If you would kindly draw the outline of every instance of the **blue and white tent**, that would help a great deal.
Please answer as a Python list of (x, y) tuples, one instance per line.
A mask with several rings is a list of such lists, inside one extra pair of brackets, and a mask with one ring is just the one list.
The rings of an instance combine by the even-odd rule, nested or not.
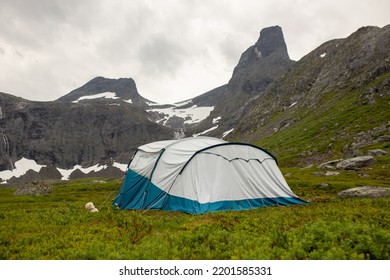
[(277, 205), (305, 204), (306, 202), (297, 197), (290, 189), (279, 169), (275, 157), (265, 150), (253, 145), (241, 143), (230, 143), (223, 140), (209, 137), (194, 137), (177, 140), (170, 140), (151, 143), (139, 147), (129, 164), (121, 189), (114, 201), (114, 205), (122, 209), (157, 209), (187, 212), (185, 213), (199, 214), (212, 211), (235, 210), (242, 210)]

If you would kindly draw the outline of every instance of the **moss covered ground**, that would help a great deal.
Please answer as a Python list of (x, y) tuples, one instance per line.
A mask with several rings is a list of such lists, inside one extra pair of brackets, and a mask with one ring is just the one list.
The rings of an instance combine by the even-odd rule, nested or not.
[[(175, 212), (151, 211), (124, 211), (113, 208), (111, 203), (119, 187), (120, 181), (115, 179), (103, 182), (88, 179), (66, 182), (54, 182), (54, 189), (50, 194), (39, 196), (14, 196), (15, 188), (7, 187), (0, 188), (0, 259), (60, 259), (64, 260), (105, 259), (121, 259), (214, 260), (288, 259), (331, 259), (335, 260), (350, 259), (390, 259), (390, 198), (356, 198), (342, 199), (337, 197), (337, 193), (348, 188), (365, 185), (389, 186), (388, 171), (383, 169), (387, 161), (377, 163), (374, 167), (360, 172), (344, 171), (338, 176), (317, 175), (315, 168), (282, 168), (291, 189), (300, 197), (311, 202), (307, 205), (284, 207), (271, 207), (244, 211), (211, 213), (203, 215), (191, 215)], [(91, 200), (99, 210), (98, 214), (87, 212), (83, 206)]]

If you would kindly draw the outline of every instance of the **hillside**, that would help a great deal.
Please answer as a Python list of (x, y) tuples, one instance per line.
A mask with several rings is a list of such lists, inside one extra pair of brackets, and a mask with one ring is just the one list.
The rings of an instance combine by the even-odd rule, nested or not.
[(282, 159), (284, 164), (304, 166), (330, 159), (362, 155), (369, 148), (377, 147), (388, 148), (390, 137), (390, 112), (389, 108), (390, 96), (390, 25), (381, 28), (375, 27), (365, 27), (358, 30), (345, 39), (332, 40), (323, 44), (308, 54), (295, 64), (285, 75), (267, 89), (262, 97), (250, 103), (231, 139), (244, 140), (256, 143), (269, 149)]

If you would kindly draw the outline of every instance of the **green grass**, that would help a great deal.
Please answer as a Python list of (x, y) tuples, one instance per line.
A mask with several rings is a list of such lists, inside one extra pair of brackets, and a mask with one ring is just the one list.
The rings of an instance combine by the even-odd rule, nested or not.
[[(203, 215), (190, 215), (177, 212), (151, 211), (124, 211), (113, 208), (111, 202), (119, 186), (119, 181), (114, 180), (99, 184), (87, 180), (56, 183), (52, 193), (44, 196), (13, 196), (15, 188), (0, 188), (0, 259), (176, 259), (180, 260), (187, 259), (244, 259), (390, 259), (390, 198), (367, 199), (340, 199), (335, 195), (341, 190), (362, 185), (387, 185), (383, 177), (389, 175), (378, 167), (364, 172), (371, 172), (368, 177), (355, 172), (343, 172), (337, 177), (320, 176), (315, 173), (316, 169), (283, 168), (283, 174), (289, 173), (286, 178), (293, 191), (302, 198), (312, 201), (306, 206), (272, 207), (244, 211), (211, 213)], [(94, 202), (101, 212), (91, 214), (84, 209), (84, 204), (90, 201)]]

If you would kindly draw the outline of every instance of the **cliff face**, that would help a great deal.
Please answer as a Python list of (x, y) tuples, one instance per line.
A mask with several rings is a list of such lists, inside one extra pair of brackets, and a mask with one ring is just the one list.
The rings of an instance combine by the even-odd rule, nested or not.
[(261, 30), (259, 39), (255, 44), (247, 49), (242, 55), (237, 65), (234, 69), (232, 77), (229, 82), (229, 88), (232, 93), (236, 93), (257, 94), (263, 92), (273, 81), (284, 73), (288, 68), (292, 66), (293, 62), (288, 56), (287, 47), (285, 43), (283, 33), (281, 27), (277, 26), (273, 26)]
[(60, 102), (34, 102), (17, 98), (7, 94), (0, 93), (1, 114), (0, 123), (0, 170), (12, 169), (14, 162), (23, 157), (34, 160), (41, 164), (52, 164), (64, 168), (74, 167), (74, 165), (91, 166), (95, 164), (109, 162), (111, 158), (121, 162), (127, 162), (135, 148), (144, 143), (161, 139), (173, 139), (173, 130), (157, 124), (147, 119), (147, 113), (141, 108), (124, 102), (116, 105), (103, 102), (67, 104)]

